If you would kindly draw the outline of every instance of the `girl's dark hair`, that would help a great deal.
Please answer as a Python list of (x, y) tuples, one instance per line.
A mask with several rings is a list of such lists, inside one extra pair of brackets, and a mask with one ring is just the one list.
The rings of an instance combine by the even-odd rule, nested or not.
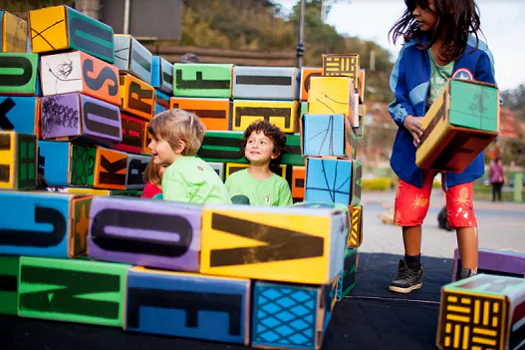
[(440, 50), (439, 55), (447, 61), (457, 60), (463, 53), (466, 47), (470, 33), (475, 36), (477, 49), (479, 43), (478, 32), (482, 33), (480, 25), (479, 9), (474, 0), (434, 0), (434, 5), (436, 9), (435, 14), (437, 18), (436, 26), (432, 32), (428, 34), (428, 41), (424, 45), (421, 40), (424, 34), (419, 28), (416, 20), (412, 13), (415, 9), (417, 4), (423, 10), (432, 11), (429, 6), (429, 0), (404, 0), (407, 8), (401, 17), (392, 27), (389, 32), (389, 36), (395, 44), (399, 37), (403, 37), (405, 43), (411, 39), (416, 39), (419, 50), (426, 50), (432, 46), (437, 40), (443, 36), (443, 45)]
[(244, 154), (248, 139), (254, 130), (258, 133), (262, 132), (265, 136), (271, 139), (274, 144), (273, 154), (278, 156), (270, 161), (270, 170), (274, 172), (278, 171), (279, 164), (283, 154), (286, 148), (286, 135), (275, 125), (263, 120), (253, 122), (245, 131), (241, 140), (241, 150), (243, 154)]

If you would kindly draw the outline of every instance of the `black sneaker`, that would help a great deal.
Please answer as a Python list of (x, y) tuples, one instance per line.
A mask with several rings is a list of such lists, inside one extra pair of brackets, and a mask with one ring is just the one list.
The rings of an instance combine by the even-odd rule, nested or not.
[(398, 271), (396, 276), (391, 283), (389, 287), (390, 291), (401, 293), (409, 293), (416, 289), (420, 289), (422, 287), (423, 269), (422, 265), (419, 270), (409, 268), (404, 259), (401, 259), (399, 262)]

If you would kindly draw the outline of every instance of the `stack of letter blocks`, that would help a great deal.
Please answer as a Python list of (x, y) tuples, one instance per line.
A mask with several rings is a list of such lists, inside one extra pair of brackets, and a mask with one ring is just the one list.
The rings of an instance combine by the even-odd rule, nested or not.
[(525, 342), (525, 254), (511, 251), (479, 249), (478, 275), (467, 279), (457, 281), (461, 267), (461, 260), (457, 249), (455, 253), (452, 277), (453, 283), (443, 287), (442, 291), (440, 313), (437, 336), (437, 346), (441, 349), (462, 349), (482, 350), (495, 349), (499, 350), (510, 349), (524, 349)]
[[(250, 67), (214, 64), (173, 64), (153, 55), (132, 36), (114, 34), (112, 28), (63, 5), (29, 12), (29, 23), (1, 11), (2, 29), (0, 87), (0, 236), (0, 314), (120, 327), (128, 331), (213, 340), (263, 347), (320, 349), (334, 305), (355, 286), (357, 251), (362, 239), (362, 210), (359, 206), (361, 166), (355, 159), (356, 132), (362, 132), (362, 85), (357, 94), (353, 84), (363, 84), (356, 56), (326, 56), (323, 69)], [(290, 207), (204, 206), (117, 196), (113, 195), (139, 195), (144, 185), (142, 176), (149, 159), (147, 124), (157, 112), (176, 107), (192, 111), (201, 117), (208, 130), (199, 156), (215, 165), (222, 178), (247, 164), (238, 145), (243, 130), (256, 119), (267, 119), (289, 134), (281, 174), (290, 181), (295, 202), (303, 202)], [(35, 191), (38, 173), (59, 192)], [(327, 139), (323, 142), (309, 131), (313, 128)], [(338, 72), (333, 70), (336, 60), (341, 62)]]

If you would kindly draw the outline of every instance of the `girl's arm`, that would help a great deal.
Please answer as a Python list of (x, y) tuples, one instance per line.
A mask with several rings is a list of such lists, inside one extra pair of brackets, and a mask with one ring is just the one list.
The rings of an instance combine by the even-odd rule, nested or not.
[(389, 106), (389, 112), (395, 123), (400, 127), (404, 127), (405, 118), (409, 115), (414, 116), (414, 110), (409, 98), (409, 92), (406, 83), (404, 61), (403, 56), (406, 48), (406, 44), (400, 52), (391, 74), (390, 81), (390, 85), (391, 89), (394, 94), (394, 101), (391, 102)]

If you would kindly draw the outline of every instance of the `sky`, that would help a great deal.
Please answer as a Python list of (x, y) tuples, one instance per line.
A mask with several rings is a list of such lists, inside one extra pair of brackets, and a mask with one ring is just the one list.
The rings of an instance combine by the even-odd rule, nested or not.
[[(493, 54), (495, 63), (496, 80), (501, 90), (513, 89), (521, 84), (525, 84), (525, 0), (476, 0), (480, 10), (481, 28), (485, 36), (485, 40)], [(339, 33), (358, 37), (365, 40), (373, 40), (392, 53), (392, 62), (396, 58), (401, 46), (399, 42), (395, 46), (389, 43), (387, 34), (390, 28), (401, 15), (405, 9), (404, 0), (338, 0), (332, 7), (331, 11), (326, 19), (327, 23), (333, 25)], [(291, 9), (299, 0), (278, 0), (285, 10)]]

